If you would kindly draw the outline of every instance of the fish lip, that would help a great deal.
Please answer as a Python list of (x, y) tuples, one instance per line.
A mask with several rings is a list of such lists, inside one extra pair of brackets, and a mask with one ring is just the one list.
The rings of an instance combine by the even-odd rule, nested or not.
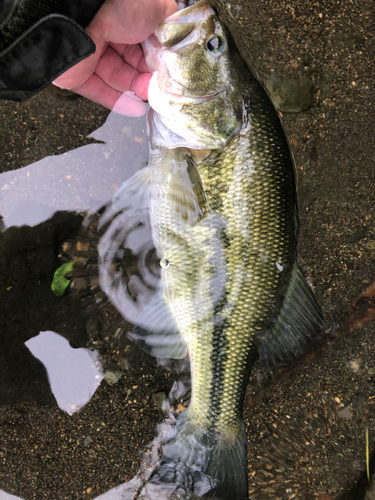
[(194, 102), (198, 104), (198, 103), (207, 102), (216, 98), (220, 95), (224, 93), (225, 93), (226, 89), (224, 89), (217, 92), (208, 94), (204, 96), (191, 94), (192, 95), (184, 95), (166, 91), (165, 94), (179, 100), (185, 101), (184, 104), (190, 102)]

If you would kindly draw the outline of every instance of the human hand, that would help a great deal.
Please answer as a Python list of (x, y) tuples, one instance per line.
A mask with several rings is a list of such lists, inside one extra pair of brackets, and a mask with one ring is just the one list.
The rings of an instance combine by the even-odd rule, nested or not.
[[(53, 83), (59, 87), (69, 89), (119, 113), (131, 116), (142, 116), (146, 110), (146, 105), (140, 99), (146, 100), (151, 76), (146, 66), (143, 51), (140, 43), (154, 32), (158, 25), (178, 9), (174, 0), (107, 0), (98, 12), (86, 30), (96, 45), (96, 52), (77, 64), (58, 77)], [(139, 99), (123, 94), (129, 90), (133, 91)]]

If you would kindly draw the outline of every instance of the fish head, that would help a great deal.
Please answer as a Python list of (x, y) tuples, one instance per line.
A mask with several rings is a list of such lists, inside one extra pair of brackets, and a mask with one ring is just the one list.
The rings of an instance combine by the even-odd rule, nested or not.
[(171, 15), (143, 44), (147, 66), (153, 74), (149, 89), (149, 103), (152, 109), (149, 119), (151, 140), (154, 145), (170, 148), (185, 147), (196, 149), (222, 149), (240, 129), (243, 122), (243, 103), (240, 93), (239, 79), (240, 75), (235, 63), (238, 53), (228, 30), (211, 6), (205, 0)]

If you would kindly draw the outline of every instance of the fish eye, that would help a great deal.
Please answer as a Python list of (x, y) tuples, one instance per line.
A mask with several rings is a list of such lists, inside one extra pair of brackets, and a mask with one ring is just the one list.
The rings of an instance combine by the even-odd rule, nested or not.
[(216, 53), (220, 53), (221, 52), (225, 49), (226, 45), (225, 41), (221, 36), (215, 35), (211, 37), (210, 37), (206, 44), (207, 48), (210, 52)]

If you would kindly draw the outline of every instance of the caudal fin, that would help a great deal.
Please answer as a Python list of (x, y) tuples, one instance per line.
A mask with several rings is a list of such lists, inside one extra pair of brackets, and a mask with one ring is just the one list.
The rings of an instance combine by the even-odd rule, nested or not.
[(219, 500), (248, 500), (247, 470), (246, 463), (246, 438), (242, 423), (234, 435), (222, 435), (212, 430), (199, 428), (181, 414), (173, 435), (169, 439), (164, 449), (164, 454), (160, 465), (154, 472), (145, 488), (146, 498), (155, 498), (172, 499), (176, 498), (185, 499), (201, 498)]

